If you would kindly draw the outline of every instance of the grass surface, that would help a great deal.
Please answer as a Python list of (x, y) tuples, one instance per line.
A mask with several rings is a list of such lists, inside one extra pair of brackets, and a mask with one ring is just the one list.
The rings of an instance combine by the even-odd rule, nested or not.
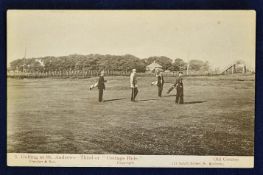
[[(50, 79), (22, 80), (8, 79), (8, 152), (25, 153), (93, 153), (101, 154), (105, 153), (116, 154), (166, 154), (189, 155), (253, 155), (254, 137), (254, 108), (255, 86), (254, 77), (250, 76), (239, 77), (227, 76), (220, 76), (216, 77), (190, 77), (184, 79), (185, 105), (175, 105), (175, 90), (169, 95), (165, 94), (170, 85), (165, 83), (163, 98), (157, 98), (157, 86), (150, 86), (151, 81), (155, 81), (155, 77), (139, 77), (139, 92), (136, 103), (130, 101), (129, 77), (105, 77), (108, 81), (104, 95), (105, 103), (98, 103), (98, 93), (97, 89), (90, 91), (88, 86), (96, 81), (96, 78), (78, 80), (74, 79), (66, 79), (62, 80)], [(164, 78), (168, 82), (174, 82), (174, 78)]]

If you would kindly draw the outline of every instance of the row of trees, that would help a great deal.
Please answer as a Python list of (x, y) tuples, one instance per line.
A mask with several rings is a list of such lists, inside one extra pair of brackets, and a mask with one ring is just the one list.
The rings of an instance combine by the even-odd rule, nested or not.
[(119, 56), (120, 55), (104, 55), (96, 54), (82, 55), (74, 54), (74, 55), (55, 57), (51, 56), (38, 58), (24, 58), (15, 60), (10, 63), (10, 70), (14, 70), (23, 71), (25, 70), (30, 71), (49, 71), (80, 70), (103, 70), (125, 71), (129, 71), (134, 68), (136, 68), (138, 72), (145, 72), (146, 66), (150, 64), (154, 61), (162, 66), (164, 70), (177, 71), (186, 70), (188, 65), (190, 70), (201, 71), (207, 71), (209, 68), (209, 63), (201, 60), (191, 60), (188, 64), (183, 60), (179, 58), (173, 60), (167, 57), (163, 56), (155, 56), (143, 59), (128, 54)]

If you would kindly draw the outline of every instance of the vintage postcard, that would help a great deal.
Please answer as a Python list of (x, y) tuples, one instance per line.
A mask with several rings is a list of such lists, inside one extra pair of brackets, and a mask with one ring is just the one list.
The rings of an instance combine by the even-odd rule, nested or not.
[(8, 166), (86, 167), (150, 167), (249, 168), (254, 168), (254, 130), (255, 108), (255, 48), (256, 12), (251, 10), (201, 10), (197, 11), (159, 10), (7, 10), (7, 162)]

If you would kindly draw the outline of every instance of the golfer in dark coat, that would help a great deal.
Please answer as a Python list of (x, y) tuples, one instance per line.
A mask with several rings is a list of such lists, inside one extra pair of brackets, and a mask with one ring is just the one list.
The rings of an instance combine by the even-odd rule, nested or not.
[(183, 84), (182, 77), (183, 73), (181, 72), (179, 72), (179, 76), (176, 80), (175, 85), (175, 87), (177, 91), (175, 103), (179, 104), (183, 104), (184, 103), (183, 92)]
[(98, 82), (99, 97), (99, 102), (102, 102), (103, 100), (103, 90), (105, 90), (105, 83), (106, 81), (104, 79), (104, 72), (103, 70), (100, 74)]
[(157, 71), (157, 76), (156, 74), (157, 78), (157, 82), (158, 92), (158, 96), (161, 97), (162, 95), (163, 87), (164, 83), (164, 79), (161, 71)]

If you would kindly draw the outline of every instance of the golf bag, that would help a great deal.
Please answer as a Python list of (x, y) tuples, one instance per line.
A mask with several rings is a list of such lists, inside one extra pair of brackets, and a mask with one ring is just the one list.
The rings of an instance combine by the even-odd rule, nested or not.
[(98, 82), (95, 83), (90, 86), (90, 90), (91, 90), (96, 87), (98, 86)]
[(175, 90), (175, 85), (173, 85), (168, 89), (167, 94), (169, 94), (174, 88)]
[(153, 81), (152, 83), (151, 81), (151, 85), (157, 85), (158, 82), (157, 81)]

